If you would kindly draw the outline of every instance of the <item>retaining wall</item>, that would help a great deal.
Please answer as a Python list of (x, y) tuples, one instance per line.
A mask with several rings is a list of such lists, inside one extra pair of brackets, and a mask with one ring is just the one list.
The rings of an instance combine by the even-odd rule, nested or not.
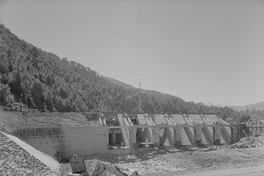
[(108, 128), (102, 127), (63, 127), (63, 139), (65, 149), (65, 153), (64, 157), (67, 158), (71, 158), (75, 153), (79, 156), (87, 156), (97, 154), (107, 154), (109, 138), (108, 140)]

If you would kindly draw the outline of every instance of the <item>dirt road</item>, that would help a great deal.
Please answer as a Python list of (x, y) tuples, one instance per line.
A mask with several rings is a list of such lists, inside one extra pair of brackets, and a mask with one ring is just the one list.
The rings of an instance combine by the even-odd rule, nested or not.
[[(195, 171), (185, 172), (177, 174), (175, 175), (180, 176), (201, 176), (199, 175), (208, 176), (258, 176), (263, 176), (264, 174), (264, 161), (263, 163), (264, 157), (264, 146), (261, 147), (244, 149), (238, 149), (230, 150), (233, 152), (229, 153), (226, 151), (232, 158), (237, 158), (242, 161), (241, 158), (248, 158), (249, 160), (243, 160), (247, 162), (241, 163), (240, 162), (238, 166), (237, 164), (239, 163), (232, 162), (226, 167), (229, 167), (224, 169), (222, 168), (215, 170)], [(250, 160), (255, 161), (255, 165), (253, 162), (253, 167), (250, 161)], [(252, 166), (247, 166), (248, 164)], [(256, 157), (258, 158), (256, 161)], [(221, 153), (221, 151), (218, 152)]]
[[(260, 166), (253, 167), (239, 168), (228, 169), (214, 170), (202, 172), (188, 173), (182, 174), (185, 176), (213, 176), (211, 175), (216, 176), (263, 176), (264, 174), (264, 165), (260, 165)], [(179, 176), (178, 174), (177, 176)]]

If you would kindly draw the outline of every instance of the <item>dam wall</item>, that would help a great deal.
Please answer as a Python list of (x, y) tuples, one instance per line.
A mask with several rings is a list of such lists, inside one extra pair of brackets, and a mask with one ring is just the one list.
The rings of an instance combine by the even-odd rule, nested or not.
[[(173, 114), (169, 115), (165, 114), (154, 114), (150, 115), (144, 114), (139, 115), (137, 114), (132, 115), (116, 114), (116, 119), (122, 122), (128, 122), (115, 125), (101, 126), (47, 126), (31, 128), (17, 128), (13, 130), (12, 135), (16, 136), (37, 149), (51, 156), (59, 161), (63, 161), (65, 159), (69, 159), (76, 154), (83, 157), (92, 155), (119, 154), (131, 154), (151, 149), (154, 147), (170, 146), (199, 145), (203, 145), (228, 144), (229, 141), (236, 142), (239, 140), (239, 133), (237, 125), (225, 123), (215, 115), (195, 115)], [(210, 122), (210, 118), (213, 118), (212, 122)], [(110, 118), (113, 119), (113, 113)], [(107, 116), (104, 117), (107, 121)]]

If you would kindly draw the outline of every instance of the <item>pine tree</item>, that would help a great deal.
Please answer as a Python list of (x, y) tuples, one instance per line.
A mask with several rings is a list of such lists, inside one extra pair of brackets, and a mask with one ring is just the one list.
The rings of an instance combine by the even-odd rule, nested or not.
[(44, 101), (43, 90), (40, 82), (37, 78), (36, 81), (35, 80), (31, 89), (31, 93), (33, 100), (34, 103), (37, 108), (42, 111), (45, 111), (44, 105)]
[(72, 111), (71, 108), (71, 103), (68, 97), (65, 102), (65, 106), (64, 111), (67, 112), (71, 112)]
[(11, 93), (14, 94), (15, 98), (20, 100), (21, 98), (22, 90), (21, 79), (20, 74), (19, 72), (15, 72), (14, 75), (12, 82), (9, 84), (11, 89)]
[(64, 105), (62, 99), (59, 97), (57, 97), (56, 105), (56, 109), (60, 112), (63, 112), (64, 108)]
[(45, 101), (46, 107), (48, 111), (53, 112), (52, 98), (51, 93), (52, 92), (48, 91), (45, 97)]
[(0, 84), (0, 102), (2, 102), (2, 105), (6, 106), (7, 105), (11, 102), (14, 101), (14, 98), (10, 91), (10, 89), (7, 83), (5, 86), (4, 84)]
[(6, 57), (3, 55), (1, 55), (0, 58), (0, 73), (3, 74), (8, 74), (9, 70), (8, 67), (8, 63)]

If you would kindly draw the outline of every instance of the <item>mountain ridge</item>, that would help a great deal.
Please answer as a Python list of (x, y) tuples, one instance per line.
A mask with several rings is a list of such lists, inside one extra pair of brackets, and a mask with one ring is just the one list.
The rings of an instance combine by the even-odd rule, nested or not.
[(103, 77), (105, 78), (109, 81), (115, 83), (113, 84), (119, 85), (125, 88), (131, 89), (135, 89), (135, 87), (126, 83), (123, 82), (116, 79), (104, 76)]
[[(139, 88), (136, 88), (133, 86), (123, 82), (116, 79), (104, 76), (104, 78), (108, 79), (111, 82), (118, 85), (122, 86), (122, 87), (130, 89), (137, 90), (139, 91)], [(163, 93), (155, 90), (143, 89), (143, 92), (149, 94), (155, 94), (157, 96), (172, 97), (174, 97), (182, 101), (185, 101), (179, 97), (172, 95)]]
[(262, 101), (262, 102), (250, 104), (242, 106), (228, 106), (231, 108), (238, 111), (246, 111), (247, 109), (249, 110), (253, 110), (253, 109), (257, 110), (262, 111), (264, 110), (264, 101)]

